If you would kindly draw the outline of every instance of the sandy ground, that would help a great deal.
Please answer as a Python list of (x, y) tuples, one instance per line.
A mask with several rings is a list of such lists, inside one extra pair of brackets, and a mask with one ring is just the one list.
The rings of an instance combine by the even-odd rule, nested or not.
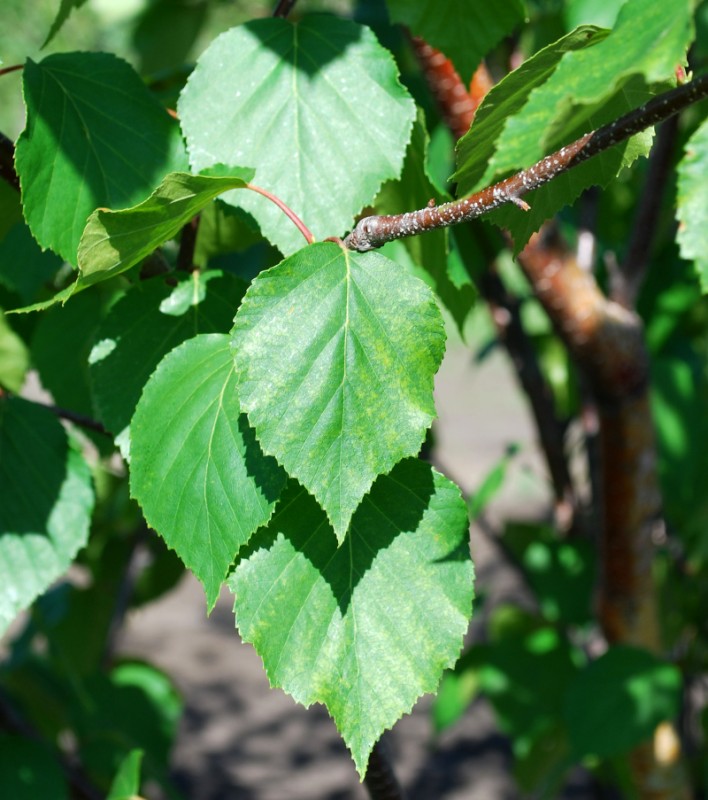
[[(207, 620), (202, 590), (195, 580), (187, 577), (174, 592), (129, 618), (121, 648), (124, 653), (144, 657), (168, 671), (185, 697), (185, 711), (173, 756), (174, 778), (189, 800), (364, 800), (369, 796), (359, 784), (351, 759), (324, 707), (302, 708), (279, 689), (270, 689), (259, 658), (251, 646), (241, 643), (234, 627), (230, 596), (226, 592)], [(503, 354), (497, 352), (481, 364), (475, 364), (469, 349), (455, 343), (449, 348), (435, 388), (440, 418), (436, 425), (436, 465), (471, 493), (512, 441), (522, 446), (510, 476), (490, 512), (492, 521), (511, 515), (517, 518), (536, 518), (548, 512), (549, 497), (528, 414)], [(491, 711), (485, 701), (477, 701), (461, 721), (435, 740), (429, 716), (431, 697), (426, 697), (384, 737), (398, 776), (410, 800), (503, 800), (519, 796), (512, 779), (510, 747), (496, 729)], [(492, 538), (474, 527), (470, 542), (477, 569), (477, 590), (486, 593), (488, 605), (510, 599), (525, 600), (515, 573), (500, 559)], [(481, 620), (475, 620), (469, 636), (474, 636)]]

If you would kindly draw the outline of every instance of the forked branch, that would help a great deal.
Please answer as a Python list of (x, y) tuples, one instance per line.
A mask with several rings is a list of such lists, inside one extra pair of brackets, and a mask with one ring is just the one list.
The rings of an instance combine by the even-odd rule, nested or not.
[(670, 117), (692, 104), (708, 96), (708, 74), (675, 89), (657, 96), (645, 104), (603, 127), (589, 133), (538, 162), (531, 167), (470, 196), (460, 200), (399, 215), (370, 216), (361, 219), (344, 241), (347, 248), (363, 252), (377, 248), (390, 241), (461, 223), (476, 218), (510, 202), (528, 211), (528, 205), (521, 199), (523, 195), (541, 186), (561, 174), (649, 127)]

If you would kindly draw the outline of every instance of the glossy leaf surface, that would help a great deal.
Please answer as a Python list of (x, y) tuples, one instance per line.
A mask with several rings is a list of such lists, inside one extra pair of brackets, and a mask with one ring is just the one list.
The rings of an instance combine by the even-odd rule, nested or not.
[(216, 271), (195, 272), (175, 284), (173, 279), (155, 278), (131, 289), (113, 306), (96, 333), (94, 346), (88, 359), (92, 394), (100, 419), (116, 437), (125, 458), (129, 453), (129, 425), (144, 386), (152, 373), (165, 355), (182, 342), (200, 333), (227, 333), (231, 328), (235, 314), (246, 287), (238, 278)]
[(351, 751), (358, 770), (363, 775), (373, 743), (424, 693), (435, 690), (443, 669), (456, 661), (471, 611), (473, 571), (469, 556), (467, 516), (458, 488), (422, 462), (409, 458), (396, 466), (390, 475), (380, 477), (357, 511), (344, 543), (340, 546), (324, 514), (309, 494), (291, 481), (269, 526), (256, 536), (228, 581), (235, 596), (235, 616), (242, 638), (253, 643), (262, 658), (271, 683), (281, 687), (302, 703), (324, 702)]
[(158, 532), (204, 585), (210, 609), (215, 602), (229, 566), (240, 548), (257, 528), (268, 520), (285, 481), (285, 476), (272, 458), (264, 457), (252, 431), (240, 410), (228, 335), (202, 334), (183, 343), (165, 357), (145, 387), (131, 424), (131, 492), (141, 505), (148, 524)]
[(52, 54), (38, 63), (28, 59), (23, 71), (27, 124), (17, 143), (16, 164), (22, 188), (25, 216), (34, 236), (42, 246), (50, 248), (75, 265), (79, 241), (88, 215), (98, 207), (122, 208), (133, 205), (147, 196), (166, 173), (185, 168), (185, 157), (177, 126), (157, 102), (127, 63), (109, 53), (84, 53)]

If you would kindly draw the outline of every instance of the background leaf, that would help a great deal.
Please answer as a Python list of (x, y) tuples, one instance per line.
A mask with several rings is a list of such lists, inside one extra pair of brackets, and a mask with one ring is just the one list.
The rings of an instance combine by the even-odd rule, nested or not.
[(273, 459), (264, 457), (252, 431), (240, 410), (228, 335), (202, 334), (185, 342), (165, 357), (145, 387), (131, 424), (131, 492), (141, 505), (147, 522), (158, 532), (204, 585), (209, 606), (213, 607), (229, 566), (240, 548), (257, 528), (268, 520), (285, 481), (285, 476)]
[(453, 63), (464, 81), (468, 83), (483, 57), (498, 43), (524, 21), (526, 15), (523, 0), (501, 0), (488, 4), (466, 0), (386, 0), (392, 21), (408, 26), (413, 34), (421, 37), (434, 47), (442, 51)]
[(18, 398), (0, 398), (0, 553), (0, 635), (4, 632), (19, 611), (25, 608), (55, 580), (66, 571), (81, 547), (86, 543), (94, 500), (89, 469), (82, 456), (70, 442), (64, 429), (53, 415), (39, 406)]
[(69, 262), (76, 264), (78, 244), (87, 218), (96, 207), (120, 208), (133, 205), (147, 196), (166, 173), (186, 168), (186, 161), (177, 126), (160, 106), (127, 63), (110, 54), (82, 52), (50, 55), (38, 63), (28, 59), (23, 70), (24, 95), (27, 108), (26, 126), (17, 143), (16, 164), (21, 183), (25, 216), (34, 236), (43, 248), (51, 248)]
[(236, 621), (243, 639), (253, 643), (262, 658), (271, 683), (283, 688), (301, 703), (325, 702), (354, 758), (359, 773), (363, 775), (373, 743), (425, 692), (434, 691), (444, 668), (455, 663), (471, 611), (473, 570), (469, 556), (466, 509), (456, 486), (422, 462), (411, 458), (397, 465), (390, 475), (380, 477), (357, 511), (343, 546), (339, 546), (322, 510), (303, 489), (291, 481), (269, 526), (256, 536), (228, 583), (235, 595)]
[(116, 436), (124, 457), (129, 456), (129, 425), (142, 391), (149, 377), (165, 355), (182, 342), (200, 333), (227, 333), (231, 328), (236, 311), (247, 286), (238, 278), (216, 271), (194, 272), (175, 284), (173, 278), (155, 278), (132, 288), (114, 305), (96, 332), (95, 343), (88, 359), (91, 389), (100, 419)]
[(140, 768), (143, 756), (143, 751), (137, 749), (130, 752), (124, 759), (112, 784), (108, 795), (107, 800), (137, 800), (137, 796), (140, 788)]
[(659, 659), (651, 653), (628, 646), (615, 646), (580, 673), (568, 688), (565, 706), (565, 718), (575, 756), (579, 758), (585, 755), (612, 756), (625, 752), (650, 737), (658, 724), (677, 715), (680, 705), (682, 679), (678, 668)]
[(53, 800), (68, 800), (69, 796), (63, 773), (59, 765), (52, 756), (44, 743), (19, 736), (12, 736), (2, 733), (0, 737), (0, 795), (13, 800), (36, 800), (42, 796)]
[[(255, 20), (220, 35), (202, 55), (181, 96), (178, 107), (192, 166), (197, 171), (216, 163), (255, 167), (258, 185), (276, 194), (301, 217), (316, 237), (342, 235), (351, 226), (356, 213), (373, 199), (383, 180), (399, 176), (415, 112), (414, 102), (399, 82), (391, 53), (380, 46), (369, 29), (333, 16), (307, 16), (296, 24), (282, 19)], [(279, 210), (265, 198), (241, 194), (224, 198), (252, 213), (266, 237), (288, 255), (303, 245), (302, 236)]]
[(232, 342), (242, 405), (265, 451), (273, 456), (320, 501), (341, 541), (352, 514), (378, 474), (387, 472), (402, 458), (417, 453), (435, 414), (432, 395), (433, 377), (443, 357), (445, 336), (441, 316), (429, 288), (378, 253), (355, 254), (333, 243), (319, 243), (306, 248), (256, 278), (247, 293), (235, 321)]
[(179, 233), (180, 229), (218, 195), (230, 189), (244, 188), (254, 174), (253, 170), (232, 168), (227, 176), (191, 175), (187, 173), (170, 173), (150, 196), (135, 207), (119, 211), (95, 211), (88, 219), (78, 250), (78, 262), (82, 275), (81, 285), (87, 286), (120, 274), (141, 261), (158, 247)]
[(708, 169), (708, 120), (705, 120), (687, 142), (685, 155), (678, 167), (677, 206), (677, 218), (679, 222), (678, 241), (682, 257), (694, 261), (703, 291), (708, 293), (708, 186), (705, 179)]

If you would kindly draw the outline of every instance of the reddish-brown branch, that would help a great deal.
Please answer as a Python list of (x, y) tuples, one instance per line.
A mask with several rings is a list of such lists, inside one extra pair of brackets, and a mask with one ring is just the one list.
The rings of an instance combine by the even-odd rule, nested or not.
[(465, 86), (451, 61), (441, 52), (430, 45), (419, 37), (411, 36), (411, 45), (431, 91), (437, 102), (444, 120), (457, 140), (467, 132), (474, 118), (476, 110), (484, 96), (491, 86), (491, 80), (485, 66), (481, 65), (475, 73), (469, 90)]
[[(558, 240), (540, 242), (537, 235), (518, 258), (525, 273), (558, 332), (585, 373), (598, 403), (600, 426), (602, 518), (601, 533), (601, 583), (598, 596), (598, 616), (605, 635), (609, 642), (624, 642), (660, 652), (656, 590), (653, 579), (654, 533), (661, 519), (661, 496), (657, 472), (655, 435), (648, 396), (649, 368), (641, 321), (635, 313), (604, 296), (590, 274), (582, 270)], [(657, 753), (654, 742), (636, 748), (631, 755), (633, 774), (641, 798), (681, 798), (688, 797), (677, 746), (671, 759), (662, 759)], [(663, 725), (661, 736), (675, 735), (669, 722)]]
[(527, 209), (527, 204), (521, 199), (523, 195), (543, 185), (563, 173), (643, 130), (666, 119), (708, 95), (708, 76), (703, 76), (659, 96), (615, 121), (597, 130), (586, 134), (574, 142), (547, 156), (533, 166), (464, 199), (399, 215), (372, 216), (363, 218), (344, 240), (348, 248), (364, 252), (379, 247), (390, 241), (461, 223), (476, 218), (510, 202)]

